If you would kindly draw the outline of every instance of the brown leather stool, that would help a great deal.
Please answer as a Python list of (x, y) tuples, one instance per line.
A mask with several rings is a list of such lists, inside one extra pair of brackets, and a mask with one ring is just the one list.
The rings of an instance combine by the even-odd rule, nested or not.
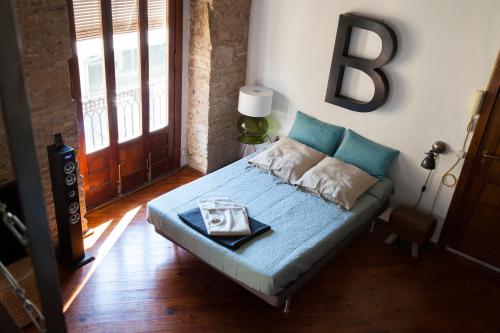
[(404, 206), (400, 206), (392, 211), (389, 221), (389, 227), (391, 234), (386, 238), (385, 243), (392, 244), (398, 237), (406, 241), (411, 242), (411, 255), (417, 259), (419, 246), (421, 246), (427, 243), (433, 235), (436, 224), (436, 219), (431, 216), (422, 213), (413, 208)]

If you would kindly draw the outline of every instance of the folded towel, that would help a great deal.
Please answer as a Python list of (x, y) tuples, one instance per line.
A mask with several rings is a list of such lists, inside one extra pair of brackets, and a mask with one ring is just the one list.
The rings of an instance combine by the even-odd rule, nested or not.
[(199, 208), (195, 208), (188, 211), (177, 215), (184, 223), (203, 235), (223, 246), (232, 250), (236, 250), (245, 243), (251, 240), (261, 234), (271, 229), (268, 225), (264, 224), (249, 217), (249, 223), (251, 234), (244, 236), (212, 236), (208, 234), (201, 212)]
[(206, 228), (209, 235), (218, 236), (227, 236), (250, 235), (251, 231), (249, 225), (248, 218), (245, 207), (233, 202), (230, 198), (224, 197), (216, 197), (212, 198), (199, 199), (199, 206)]

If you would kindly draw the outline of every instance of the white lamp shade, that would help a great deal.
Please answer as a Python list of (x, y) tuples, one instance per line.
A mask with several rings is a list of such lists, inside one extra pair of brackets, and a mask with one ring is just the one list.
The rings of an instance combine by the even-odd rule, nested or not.
[(241, 114), (252, 117), (265, 117), (270, 115), (271, 111), (273, 92), (272, 90), (263, 87), (257, 86), (244, 86), (240, 88), (239, 97), (238, 110)]

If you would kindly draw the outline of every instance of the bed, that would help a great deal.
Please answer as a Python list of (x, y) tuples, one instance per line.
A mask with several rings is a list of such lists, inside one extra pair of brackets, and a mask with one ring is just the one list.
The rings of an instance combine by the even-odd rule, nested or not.
[[(287, 305), (291, 295), (362, 231), (369, 227), (372, 221), (386, 209), (394, 187), (390, 179), (379, 182), (361, 197), (350, 211), (346, 211), (336, 204), (324, 200), (315, 195), (304, 192), (285, 182), (248, 164), (249, 156), (221, 169), (154, 199), (147, 204), (148, 220), (155, 228), (156, 232), (177, 244), (197, 257), (201, 260), (241, 285), (273, 306)], [(263, 223), (270, 225), (272, 229), (247, 243), (234, 252), (205, 237), (182, 222), (177, 215), (196, 207), (198, 198), (210, 196), (229, 196), (235, 201), (246, 205), (249, 216)]]

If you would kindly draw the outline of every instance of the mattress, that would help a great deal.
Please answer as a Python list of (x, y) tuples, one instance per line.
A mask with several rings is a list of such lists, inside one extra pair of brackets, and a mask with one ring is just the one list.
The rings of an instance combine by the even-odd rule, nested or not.
[[(362, 196), (350, 211), (346, 211), (336, 204), (324, 200), (312, 194), (306, 193), (287, 183), (248, 164), (249, 156), (234, 163), (156, 198), (148, 203), (148, 221), (168, 237), (215, 268), (250, 287), (268, 295), (277, 295), (352, 232), (370, 222), (370, 218), (376, 213), (393, 192), (393, 184), (390, 178), (378, 183)], [(210, 196), (229, 196), (236, 202), (246, 206), (249, 216), (263, 223), (270, 225), (272, 229), (247, 243), (234, 252), (208, 239), (182, 222), (176, 215), (198, 206), (197, 199)]]

